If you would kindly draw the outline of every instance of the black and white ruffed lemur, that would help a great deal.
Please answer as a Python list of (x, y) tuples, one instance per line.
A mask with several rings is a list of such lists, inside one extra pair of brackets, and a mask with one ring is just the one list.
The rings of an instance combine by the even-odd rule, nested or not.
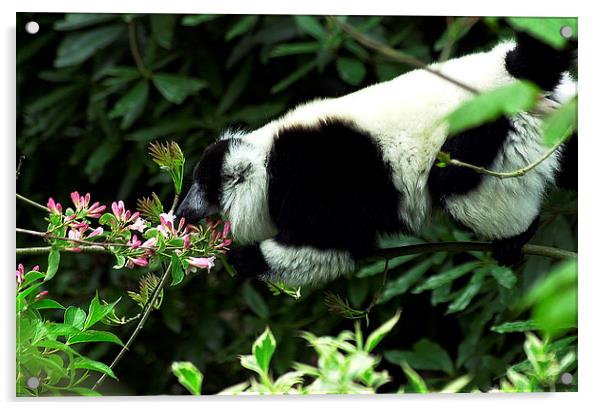
[[(389, 81), (373, 85), (341, 97), (317, 99), (298, 106), (253, 132), (228, 132), (206, 149), (194, 171), (194, 182), (176, 214), (195, 222), (213, 212), (220, 211), (230, 220), (234, 237), (242, 245), (229, 251), (229, 259), (239, 274), (295, 285), (306, 285), (330, 280), (355, 269), (356, 261), (373, 252), (379, 235), (417, 232), (429, 216), (433, 208), (442, 209), (458, 222), (493, 243), (493, 256), (500, 264), (513, 265), (522, 259), (522, 246), (534, 235), (543, 198), (547, 188), (556, 183), (576, 186), (576, 136), (533, 170), (518, 178), (501, 179), (456, 166), (434, 167), (439, 151), (448, 152), (452, 158), (500, 172), (515, 171), (541, 158), (549, 148), (541, 144), (540, 116), (525, 112), (481, 125), (448, 139), (445, 116), (473, 96), (470, 92), (425, 70), (417, 69)], [(576, 84), (567, 73), (573, 52), (556, 50), (523, 33), (518, 33), (515, 41), (504, 41), (490, 50), (435, 64), (431, 67), (482, 92), (524, 79), (537, 84), (549, 99), (562, 103), (576, 94)]]

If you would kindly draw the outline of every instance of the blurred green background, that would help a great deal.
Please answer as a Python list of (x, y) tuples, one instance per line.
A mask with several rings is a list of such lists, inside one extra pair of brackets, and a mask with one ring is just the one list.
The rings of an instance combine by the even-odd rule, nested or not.
[[(362, 47), (318, 16), (43, 14), (20, 13), (17, 17), (17, 161), (24, 156), (16, 191), (44, 204), (50, 195), (66, 205), (71, 191), (88, 192), (103, 204), (120, 198), (132, 209), (137, 199), (155, 192), (168, 203), (172, 195), (169, 177), (159, 172), (146, 153), (149, 141), (170, 139), (179, 143), (187, 157), (187, 177), (204, 149), (227, 127), (255, 129), (299, 102), (318, 97), (339, 96), (370, 84), (392, 78), (412, 69)], [(173, 360), (190, 360), (205, 373), (203, 393), (213, 393), (248, 378), (248, 373), (238, 365), (238, 355), (248, 353), (253, 340), (268, 324), (279, 342), (273, 368), (284, 373), (294, 360), (309, 363), (316, 358), (296, 332), (304, 329), (322, 336), (353, 328), (353, 322), (329, 313), (324, 302), (325, 290), (347, 297), (353, 307), (367, 306), (382, 282), (378, 265), (364, 269), (355, 279), (342, 278), (319, 289), (303, 291), (302, 300), (272, 295), (264, 284), (233, 278), (221, 269), (189, 278), (181, 285), (167, 290), (162, 310), (153, 314), (131, 350), (115, 370), (121, 383), (107, 382), (101, 391), (108, 394), (181, 394), (185, 392), (168, 370)], [(404, 274), (423, 263), (425, 277), (473, 259), (474, 255), (434, 254), (405, 259), (390, 271), (385, 293), (388, 298), (371, 312), (370, 330), (402, 308), (401, 321), (376, 352), (394, 379), (381, 390), (394, 392), (405, 379), (397, 360), (400, 351), (413, 353), (413, 365), (429, 383), (437, 384), (468, 373), (474, 376), (469, 388), (490, 389), (509, 366), (522, 360), (524, 333), (497, 333), (490, 328), (507, 321), (529, 318), (513, 308), (522, 295), (555, 266), (551, 260), (532, 256), (504, 288), (493, 275), (486, 276), (466, 305), (451, 307), (471, 280), (467, 275), (432, 291), (417, 292)], [(501, 20), (492, 18), (406, 17), (348, 17), (347, 22), (385, 44), (426, 61), (431, 62), (486, 49), (513, 33)], [(53, 297), (67, 304), (84, 305), (98, 289), (102, 298), (112, 301), (136, 287), (143, 270), (112, 270), (113, 260), (103, 255), (70, 255), (63, 258), (59, 273), (48, 286)], [(544, 225), (533, 242), (577, 251), (576, 194), (552, 191), (542, 215)], [(439, 215), (418, 238), (390, 238), (389, 247), (409, 241), (467, 240), (472, 237)], [(17, 226), (45, 231), (45, 223), (37, 209), (17, 205)], [(108, 364), (119, 347), (99, 344), (86, 354)], [(116, 309), (124, 315), (137, 310), (125, 297)], [(35, 35), (24, 32), (27, 21), (38, 21), (41, 30)], [(17, 247), (41, 244), (29, 238), (17, 237)], [(115, 331), (125, 340), (134, 327), (128, 325)], [(29, 258), (25, 265), (46, 264), (45, 258)], [(426, 352), (412, 347), (422, 339), (428, 340)]]

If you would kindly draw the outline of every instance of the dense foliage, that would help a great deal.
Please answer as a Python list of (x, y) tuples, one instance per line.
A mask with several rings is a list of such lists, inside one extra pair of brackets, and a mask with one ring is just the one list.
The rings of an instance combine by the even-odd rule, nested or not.
[[(112, 372), (119, 380), (108, 379), (99, 391), (104, 394), (173, 394), (200, 393), (211, 394), (250, 380), (248, 367), (260, 377), (238, 388), (272, 392), (279, 379), (281, 390), (311, 391), (317, 385), (333, 385), (353, 391), (369, 388), (379, 392), (503, 390), (507, 391), (576, 390), (576, 262), (559, 263), (549, 258), (529, 256), (519, 269), (499, 268), (485, 252), (460, 253), (441, 252), (410, 255), (364, 265), (358, 272), (317, 289), (284, 289), (231, 276), (218, 260), (212, 272), (183, 277), (164, 293), (160, 310), (153, 311), (135, 343)], [(141, 197), (169, 199), (182, 187), (182, 174), (161, 171), (147, 154), (148, 144), (156, 140), (176, 140), (186, 157), (183, 185), (187, 187), (194, 164), (204, 149), (228, 126), (254, 129), (304, 99), (340, 95), (375, 82), (390, 79), (413, 68), (361, 46), (329, 19), (309, 16), (125, 15), (97, 14), (19, 14), (17, 44), (17, 159), (22, 157), (16, 192), (45, 205), (49, 197), (65, 199), (74, 191), (90, 192), (102, 205), (121, 200), (132, 210)], [(76, 382), (90, 366), (109, 372), (98, 363), (110, 363), (135, 327), (135, 321), (111, 329), (112, 339), (79, 344), (74, 354), (68, 339), (89, 332), (108, 332), (101, 321), (85, 322), (107, 301), (121, 300), (116, 308), (120, 317), (134, 317), (141, 309), (134, 299), (124, 298), (156, 265), (122, 270), (108, 254), (61, 254), (59, 271), (47, 282), (37, 269), (22, 274), (32, 290), (22, 297), (18, 310), (29, 306), (30, 319), (70, 325), (57, 327), (66, 348), (60, 359), (71, 367), (58, 369), (56, 337), (43, 332), (21, 335), (25, 345), (48, 353), (43, 362)], [(529, 27), (530, 22), (485, 18), (398, 17), (351, 17), (346, 22), (383, 43), (429, 63), (488, 48), (513, 32), (508, 24)], [(577, 202), (575, 193), (553, 191), (542, 214), (543, 225), (533, 242), (573, 251), (577, 251)], [(429, 242), (473, 239), (471, 235), (440, 215), (417, 237), (383, 238), (382, 247)], [(40, 210), (17, 203), (17, 226), (45, 232), (49, 226)], [(248, 351), (269, 340), (267, 367), (254, 365)], [(23, 257), (25, 266), (41, 265), (41, 272), (56, 268), (47, 255)], [(367, 352), (361, 334), (374, 335), (384, 323), (392, 323), (372, 350)], [(18, 235), (17, 247), (40, 246), (40, 239)], [(40, 23), (40, 32), (32, 36), (21, 29), (30, 19)], [(326, 379), (333, 362), (341, 375), (335, 382)], [(95, 378), (82, 379), (79, 393), (87, 393)], [(359, 362), (365, 372), (350, 374), (344, 369)], [(559, 376), (566, 371), (573, 377), (569, 382)], [(548, 136), (553, 144), (565, 135)]]

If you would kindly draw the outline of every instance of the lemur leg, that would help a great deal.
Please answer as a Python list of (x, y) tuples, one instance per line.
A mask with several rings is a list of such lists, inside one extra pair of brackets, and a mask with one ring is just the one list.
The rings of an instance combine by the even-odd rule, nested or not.
[(229, 258), (233, 266), (241, 276), (254, 277), (258, 279), (277, 282), (282, 281), (289, 285), (309, 285), (332, 280), (344, 273), (353, 271), (356, 263), (349, 252), (342, 250), (320, 249), (310, 246), (297, 246), (285, 245), (279, 236), (261, 242), (261, 243), (234, 248), (229, 253)]
[[(478, 173), (468, 168), (450, 166), (442, 168), (433, 167), (429, 179), (429, 189), (436, 202), (456, 220), (482, 237), (493, 240), (493, 256), (501, 265), (514, 265), (519, 263), (522, 258), (521, 248), (534, 234), (537, 226), (536, 219), (539, 212), (540, 199), (548, 177), (552, 179), (553, 169), (548, 166), (518, 179), (514, 178), (504, 180)], [(474, 165), (490, 169), (507, 166), (513, 169), (523, 166), (519, 161), (529, 161), (519, 151), (530, 143), (527, 137), (524, 141), (516, 141), (516, 131), (509, 119), (502, 118), (494, 122), (486, 124), (464, 132), (447, 141), (441, 150), (449, 153), (451, 157)]]

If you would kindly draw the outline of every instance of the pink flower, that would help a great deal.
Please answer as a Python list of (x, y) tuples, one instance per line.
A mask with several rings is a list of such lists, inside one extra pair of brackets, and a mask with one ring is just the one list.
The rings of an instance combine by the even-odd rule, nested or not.
[(131, 239), (128, 243), (129, 244), (131, 249), (135, 249), (139, 247), (142, 243), (137, 237), (136, 235), (133, 235)]
[(135, 266), (139, 266), (144, 267), (148, 265), (148, 260), (144, 257), (139, 257), (135, 258), (131, 257), (128, 257), (128, 261), (125, 266), (131, 269)]
[(138, 217), (134, 223), (129, 226), (130, 231), (131, 230), (135, 230), (141, 233), (143, 233), (146, 228), (147, 228), (146, 221), (143, 219), (139, 217)]
[(24, 268), (23, 264), (19, 264), (17, 269), (16, 272), (16, 281), (19, 286), (24, 280)]
[(126, 210), (123, 202), (121, 200), (117, 202), (113, 202), (111, 206), (113, 213), (116, 217), (119, 222), (128, 223), (137, 220), (139, 216), (139, 212), (134, 212), (133, 214), (128, 210)]
[(223, 238), (226, 238), (228, 235), (229, 234), (231, 225), (229, 221), (228, 221), (224, 223), (223, 234)]
[(85, 231), (89, 228), (89, 226), (86, 222), (82, 221), (72, 225), (70, 226), (74, 229)]
[(38, 293), (35, 298), (35, 301), (37, 301), (41, 299), (49, 293), (47, 290), (45, 290)]
[(71, 198), (76, 208), (76, 211), (79, 211), (83, 209), (86, 209), (89, 203), (90, 199), (90, 194), (88, 193), (84, 196), (80, 196), (80, 194), (76, 191), (75, 191), (71, 193)]
[(48, 199), (47, 206), (53, 214), (62, 214), (62, 207), (60, 203), (53, 201), (55, 200), (51, 197)]
[(88, 208), (86, 212), (86, 216), (93, 218), (100, 218), (102, 212), (106, 209), (106, 205), (99, 205), (99, 202), (95, 202), (93, 205)]
[(188, 229), (186, 225), (185, 218), (180, 218), (177, 229), (174, 226), (175, 219), (175, 215), (171, 211), (168, 213), (164, 213), (160, 214), (160, 219), (161, 223), (157, 228), (163, 235), (166, 238), (173, 237), (177, 237), (188, 232)]
[[(200, 257), (190, 257), (186, 259), (190, 266), (194, 268), (207, 269), (208, 273), (212, 267), (214, 267), (215, 263), (214, 265), (215, 257), (213, 256), (208, 258)], [(194, 271), (197, 269), (193, 270)]]
[(103, 234), (104, 231), (102, 227), (99, 227), (95, 229), (86, 237), (89, 238), (90, 238)]
[(81, 240), (82, 236), (82, 231), (78, 229), (70, 229), (68, 233), (68, 238), (72, 240)]
[(141, 246), (141, 247), (149, 249), (153, 249), (156, 247), (157, 239), (154, 237), (152, 237), (144, 242)]
[(191, 243), (190, 239), (190, 235), (186, 234), (184, 238), (183, 249), (187, 249), (189, 248)]

